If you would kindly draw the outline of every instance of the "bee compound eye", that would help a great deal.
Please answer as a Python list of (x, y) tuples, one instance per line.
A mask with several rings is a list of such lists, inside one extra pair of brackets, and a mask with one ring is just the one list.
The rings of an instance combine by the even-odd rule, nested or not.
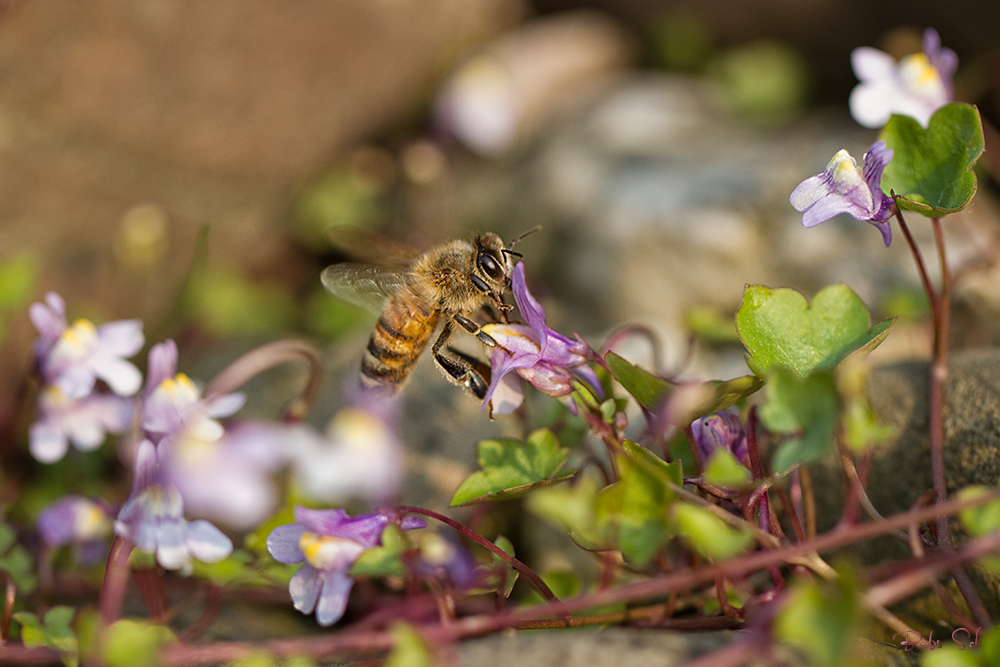
[(500, 264), (490, 255), (484, 252), (480, 252), (477, 258), (477, 263), (480, 269), (488, 276), (495, 281), (503, 281), (504, 277), (504, 273)]

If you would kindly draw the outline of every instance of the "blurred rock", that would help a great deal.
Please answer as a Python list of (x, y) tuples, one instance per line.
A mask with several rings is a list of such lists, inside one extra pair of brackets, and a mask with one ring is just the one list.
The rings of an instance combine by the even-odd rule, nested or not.
[(60, 1), (15, 3), (0, 26), (0, 101), (53, 131), (105, 141), (163, 161), (221, 173), (293, 180), (312, 170), (343, 147), (379, 129), (411, 109), (448, 55), (512, 23), (522, 12), (519, 0), (492, 0), (470, 3), (459, 0), (382, 0), (340, 3), (224, 0), (207, 4), (182, 0), (149, 0), (138, 4), (105, 0), (83, 4)]
[(621, 73), (634, 59), (634, 48), (629, 36), (607, 16), (595, 12), (579, 11), (558, 14), (532, 21), (500, 38), (463, 62), (446, 81), (436, 103), (436, 124), (440, 129), (457, 138), (474, 152), (487, 156), (503, 153), (537, 133), (552, 119), (565, 114), (608, 84), (611, 77)]

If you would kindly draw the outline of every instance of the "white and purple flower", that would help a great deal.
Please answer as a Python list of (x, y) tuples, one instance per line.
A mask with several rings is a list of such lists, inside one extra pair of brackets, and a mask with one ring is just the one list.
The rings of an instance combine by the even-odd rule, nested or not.
[(958, 64), (957, 55), (951, 49), (941, 48), (940, 39), (936, 31), (928, 27), (923, 36), (923, 52), (909, 55), (897, 62), (888, 54), (870, 47), (861, 47), (854, 50), (851, 56), (852, 66), (860, 82), (852, 92), (849, 101), (851, 113), (857, 122), (866, 127), (877, 128), (885, 125), (893, 113), (912, 117), (925, 127), (936, 110), (953, 100), (952, 78)]
[(34, 303), (29, 310), (30, 318), (41, 336), (34, 349), (39, 370), (46, 383), (56, 386), (69, 399), (83, 398), (91, 393), (97, 379), (104, 380), (115, 394), (126, 397), (135, 394), (141, 385), (142, 377), (138, 369), (126, 359), (137, 353), (144, 343), (141, 320), (121, 320), (96, 326), (88, 320), (79, 319), (71, 326), (67, 325), (65, 303), (59, 295), (51, 292), (46, 295), (46, 304)]
[(298, 506), (294, 511), (296, 522), (276, 528), (267, 539), (268, 550), (277, 561), (289, 564), (304, 563), (290, 581), (289, 589), (295, 608), (304, 614), (316, 613), (318, 624), (329, 627), (343, 616), (354, 581), (347, 573), (359, 556), (367, 550), (381, 545), (381, 536), (384, 529), (390, 522), (397, 523), (404, 530), (423, 528), (427, 523), (415, 517), (397, 518), (383, 511), (351, 518), (343, 509), (325, 510), (310, 509)]
[(361, 498), (376, 506), (390, 501), (398, 495), (405, 473), (405, 453), (398, 431), (399, 401), (378, 391), (361, 390), (337, 412), (324, 435), (317, 433), (312, 437), (297, 438), (293, 464), (294, 477), (308, 496), (322, 502), (337, 503), (353, 498)]
[(823, 172), (807, 179), (798, 185), (790, 196), (790, 203), (796, 210), (803, 212), (802, 223), (805, 227), (815, 226), (841, 213), (846, 213), (858, 220), (869, 222), (879, 230), (887, 247), (891, 244), (891, 227), (888, 220), (893, 211), (893, 200), (883, 192), (880, 185), (883, 171), (893, 157), (893, 151), (882, 141), (873, 143), (865, 155), (863, 171), (846, 149), (839, 151), (831, 160)]
[(217, 528), (206, 520), (185, 521), (182, 496), (176, 487), (166, 481), (155, 445), (147, 439), (137, 445), (135, 456), (132, 492), (119, 513), (114, 525), (115, 533), (135, 544), (136, 548), (147, 553), (154, 553), (160, 566), (169, 570), (180, 570), (184, 575), (191, 572), (193, 558), (210, 563), (224, 560), (232, 551), (232, 541)]
[(45, 387), (40, 393), (38, 407), (39, 417), (31, 426), (29, 432), (29, 450), (35, 459), (43, 463), (53, 463), (62, 459), (67, 453), (70, 441), (78, 451), (88, 452), (97, 449), (104, 441), (108, 433), (117, 434), (124, 432), (130, 426), (134, 410), (134, 400), (109, 394), (97, 393), (74, 399), (66, 396), (57, 385)]
[(546, 326), (546, 312), (526, 288), (523, 263), (518, 263), (512, 274), (512, 290), (521, 314), (528, 325), (495, 323), (485, 325), (482, 330), (500, 345), (491, 352), (491, 382), (483, 401), (483, 408), (492, 401), (493, 412), (500, 414), (510, 413), (519, 406), (523, 399), (520, 384), (514, 376), (507, 376), (512, 371), (537, 389), (551, 396), (562, 397), (571, 394), (573, 380), (583, 381), (591, 387), (597, 396), (603, 397), (603, 390), (595, 372), (586, 364), (590, 356), (590, 347), (580, 339), (572, 340)]

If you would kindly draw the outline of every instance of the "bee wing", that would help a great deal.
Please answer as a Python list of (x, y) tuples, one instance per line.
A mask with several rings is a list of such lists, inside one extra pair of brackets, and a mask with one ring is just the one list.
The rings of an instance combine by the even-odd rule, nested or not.
[(407, 266), (419, 255), (421, 251), (388, 238), (383, 235), (373, 231), (350, 225), (340, 225), (329, 229), (328, 238), (334, 248), (340, 251), (350, 260), (378, 265)]
[(321, 275), (322, 283), (327, 290), (338, 297), (377, 313), (381, 312), (385, 300), (410, 287), (409, 267), (351, 263), (333, 264), (326, 268)]

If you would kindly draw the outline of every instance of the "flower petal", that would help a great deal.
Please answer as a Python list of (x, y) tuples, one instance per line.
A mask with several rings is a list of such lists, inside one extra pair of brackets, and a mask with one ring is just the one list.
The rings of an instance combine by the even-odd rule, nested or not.
[(270, 553), (277, 561), (288, 564), (300, 563), (306, 559), (298, 543), (306, 529), (302, 523), (294, 523), (276, 527), (269, 535), (267, 539), (267, 548)]
[(328, 571), (323, 573), (323, 583), (316, 610), (317, 623), (325, 627), (334, 624), (343, 616), (354, 581), (343, 572), (339, 571)]
[(48, 420), (36, 421), (29, 429), (29, 450), (33, 457), (41, 463), (53, 463), (62, 459), (68, 450), (68, 441), (66, 435), (55, 422)]
[(311, 614), (315, 608), (323, 583), (324, 575), (311, 566), (307, 564), (301, 567), (292, 577), (289, 584), (289, 591), (296, 609), (305, 614)]
[(233, 547), (232, 541), (214, 525), (205, 520), (196, 520), (188, 523), (186, 545), (192, 555), (197, 559), (203, 562), (210, 563), (218, 562), (226, 558), (232, 553)]

